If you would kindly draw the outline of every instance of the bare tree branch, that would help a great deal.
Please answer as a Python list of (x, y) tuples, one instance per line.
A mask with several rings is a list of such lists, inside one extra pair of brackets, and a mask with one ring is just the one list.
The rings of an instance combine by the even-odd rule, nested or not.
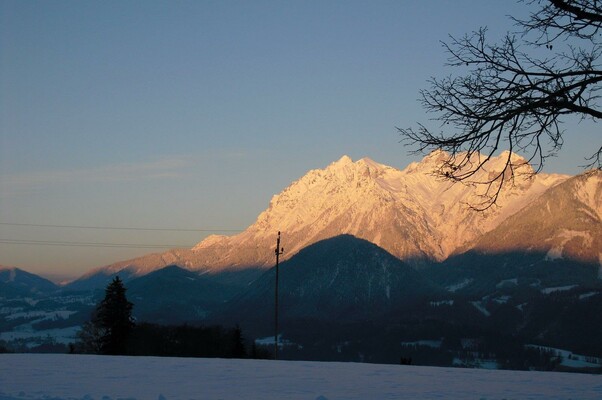
[[(504, 187), (513, 183), (524, 162), (515, 162), (511, 152), (520, 152), (535, 168), (530, 173), (537, 173), (542, 169), (547, 158), (554, 155), (562, 148), (564, 131), (561, 127), (563, 116), (576, 115), (596, 121), (602, 117), (599, 103), (602, 86), (602, 70), (599, 63), (602, 52), (602, 44), (598, 32), (602, 27), (602, 6), (595, 0), (534, 0), (527, 3), (541, 7), (525, 21), (513, 19), (521, 29), (518, 35), (508, 33), (500, 43), (487, 43), (485, 27), (459, 38), (451, 37), (443, 46), (448, 55), (447, 65), (462, 72), (458, 75), (431, 79), (428, 88), (420, 92), (420, 101), (423, 107), (439, 124), (437, 131), (419, 123), (416, 128), (397, 128), (406, 143), (421, 153), (439, 149), (447, 151), (450, 157), (439, 167), (438, 174), (451, 181), (485, 185), (483, 203), (475, 206), (480, 210), (494, 205)], [(504, 167), (499, 171), (490, 172), (483, 180), (478, 172), (486, 169), (486, 163), (502, 149), (510, 151)], [(589, 167), (602, 168), (602, 148), (587, 159)], [(563, 51), (552, 52), (553, 44), (558, 40)]]

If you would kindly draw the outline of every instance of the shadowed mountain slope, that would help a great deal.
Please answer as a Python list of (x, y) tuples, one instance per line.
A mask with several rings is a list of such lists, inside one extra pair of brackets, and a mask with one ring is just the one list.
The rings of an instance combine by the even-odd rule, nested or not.
[[(281, 264), (279, 278), (281, 312), (284, 319), (307, 318), (324, 319), (332, 321), (344, 321), (367, 320), (381, 317), (401, 306), (411, 304), (437, 291), (436, 286), (424, 278), (415, 270), (384, 250), (365, 240), (348, 235), (342, 235), (312, 244)], [(229, 313), (239, 318), (254, 320), (271, 319), (273, 314), (275, 269), (271, 269), (252, 284), (246, 292), (231, 303)]]
[(220, 284), (197, 273), (172, 265), (138, 278), (133, 279), (127, 283), (128, 297), (135, 305), (133, 313), (137, 320), (165, 324), (173, 324), (203, 320), (213, 311), (236, 293), (237, 288)]
[(59, 287), (50, 281), (37, 275), (15, 268), (4, 267), (0, 266), (0, 292), (2, 297), (17, 297), (38, 294), (50, 293), (59, 289)]
[(474, 251), (490, 254), (514, 252), (531, 252), (544, 253), (547, 260), (566, 259), (600, 266), (602, 279), (602, 171), (595, 170), (572, 178), (548, 190), (526, 207), (508, 218), (495, 228), (476, 240), (471, 247)]

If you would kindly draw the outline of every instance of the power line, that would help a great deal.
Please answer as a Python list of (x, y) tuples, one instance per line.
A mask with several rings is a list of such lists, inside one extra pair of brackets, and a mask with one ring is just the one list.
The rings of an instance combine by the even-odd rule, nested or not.
[(157, 244), (142, 244), (120, 243), (108, 243), (86, 242), (55, 241), (43, 240), (30, 240), (8, 239), (0, 239), (0, 244), (10, 244), (33, 245), (58, 246), (87, 247), (103, 247), (126, 248), (182, 248), (191, 247), (194, 245)]
[[(84, 242), (63, 241), (41, 240), (15, 239), (0, 239), (0, 244), (31, 245), (79, 247), (101, 247), (124, 248), (137, 248), (160, 249), (171, 248), (190, 249), (195, 245), (167, 244), (142, 244), (120, 243)], [(261, 248), (261, 246), (235, 246), (236, 249), (256, 250)], [(203, 248), (227, 248), (227, 245), (214, 244)]]
[(68, 229), (84, 229), (107, 230), (119, 230), (142, 231), (163, 231), (196, 232), (242, 232), (242, 229), (192, 229), (170, 228), (153, 228), (131, 227), (119, 227), (97, 226), (69, 225), (47, 224), (14, 223), (4, 222), (0, 222), (0, 225), (14, 226), (37, 227), (63, 228)]

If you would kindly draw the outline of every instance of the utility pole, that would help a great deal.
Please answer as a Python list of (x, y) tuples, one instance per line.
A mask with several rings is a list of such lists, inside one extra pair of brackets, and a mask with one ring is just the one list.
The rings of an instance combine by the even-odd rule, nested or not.
[(275, 280), (275, 318), (274, 351), (274, 359), (277, 360), (278, 358), (278, 291), (279, 269), (279, 256), (283, 253), (284, 249), (280, 247), (280, 231), (278, 231), (277, 242), (275, 251), (276, 261), (276, 265), (275, 269), (276, 273)]

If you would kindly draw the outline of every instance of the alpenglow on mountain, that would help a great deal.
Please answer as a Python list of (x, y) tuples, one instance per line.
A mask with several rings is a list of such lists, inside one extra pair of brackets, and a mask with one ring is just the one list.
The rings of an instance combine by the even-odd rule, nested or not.
[[(532, 167), (516, 154), (511, 155), (514, 164), (520, 164), (513, 184), (506, 183), (495, 206), (483, 211), (476, 211), (467, 206), (480, 201), (478, 187), (448, 182), (433, 173), (447, 155), (440, 151), (435, 151), (420, 161), (409, 165), (401, 170), (378, 163), (368, 158), (354, 161), (346, 155), (323, 169), (312, 170), (273, 197), (267, 209), (260, 214), (255, 222), (242, 233), (233, 236), (211, 235), (191, 249), (175, 249), (159, 254), (153, 254), (99, 268), (85, 275), (82, 279), (92, 279), (97, 275), (107, 275), (121, 271), (134, 276), (139, 276), (171, 264), (198, 271), (217, 272), (255, 268), (265, 269), (273, 266), (275, 238), (277, 232), (282, 231), (285, 252), (280, 260), (286, 260), (304, 248), (321, 240), (344, 234), (349, 234), (376, 244), (410, 265), (418, 266), (424, 263), (444, 260), (451, 255), (469, 250), (478, 244), (481, 249), (496, 240), (478, 241), (520, 212), (527, 213), (533, 207), (540, 208), (548, 204), (536, 201), (553, 188), (563, 193), (573, 189), (561, 189), (565, 184), (575, 185), (568, 175), (546, 174), (532, 174)], [(579, 243), (590, 249), (585, 252), (590, 255), (600, 251), (595, 248), (599, 243), (602, 202), (602, 173), (595, 171), (578, 176), (579, 193), (565, 195), (561, 208), (555, 206), (554, 213), (563, 213), (562, 207), (583, 209), (591, 218), (582, 224), (564, 224), (568, 226), (579, 226), (582, 231), (551, 232), (549, 234), (567, 238), (565, 242), (545, 237), (539, 249), (553, 256), (561, 256), (563, 245), (576, 246), (573, 237), (589, 238)], [(503, 169), (509, 154), (503, 153), (491, 160), (475, 179), (482, 180)], [(566, 213), (566, 218), (572, 218), (576, 213)], [(507, 236), (511, 226), (504, 231)]]

